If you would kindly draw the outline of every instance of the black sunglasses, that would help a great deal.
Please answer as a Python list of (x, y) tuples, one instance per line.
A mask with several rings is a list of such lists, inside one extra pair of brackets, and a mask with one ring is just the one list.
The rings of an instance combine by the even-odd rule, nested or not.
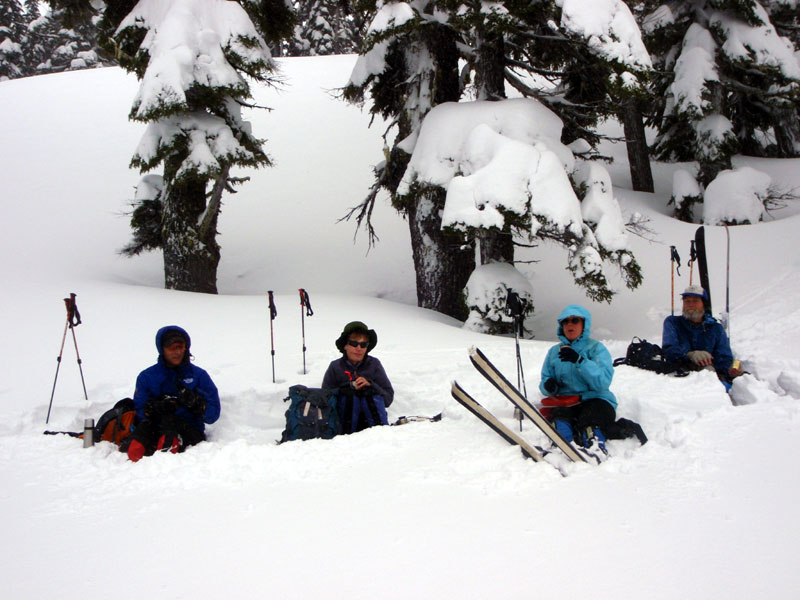
[(575, 325), (583, 322), (583, 319), (579, 317), (569, 317), (560, 321), (561, 325), (567, 324), (571, 324)]
[(362, 341), (348, 340), (347, 343), (350, 346), (356, 348), (356, 347), (367, 348), (368, 344), (368, 342), (366, 341)]

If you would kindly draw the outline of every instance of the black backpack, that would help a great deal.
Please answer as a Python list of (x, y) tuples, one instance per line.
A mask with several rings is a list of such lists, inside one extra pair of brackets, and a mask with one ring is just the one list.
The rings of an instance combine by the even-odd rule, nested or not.
[(289, 401), (290, 405), (285, 414), (286, 420), (286, 427), (282, 434), (279, 443), (294, 440), (305, 440), (317, 438), (330, 439), (342, 431), (337, 410), (337, 395), (336, 390), (311, 388), (301, 385), (295, 385), (289, 388), (289, 395), (284, 401)]
[(621, 365), (626, 365), (663, 374), (673, 373), (677, 376), (683, 376), (689, 374), (681, 368), (680, 364), (666, 359), (660, 346), (649, 342), (638, 337), (634, 337), (628, 347), (626, 353), (625, 357), (618, 358), (612, 363), (615, 367)]

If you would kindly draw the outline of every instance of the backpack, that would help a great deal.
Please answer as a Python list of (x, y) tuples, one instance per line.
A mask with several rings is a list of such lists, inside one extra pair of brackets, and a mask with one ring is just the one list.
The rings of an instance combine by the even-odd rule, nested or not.
[(613, 366), (627, 365), (662, 374), (675, 373), (676, 376), (683, 376), (688, 373), (679, 367), (680, 365), (672, 361), (667, 360), (664, 356), (661, 347), (640, 338), (634, 337), (628, 347), (626, 353), (625, 357), (618, 358), (613, 362)]
[(282, 433), (279, 443), (295, 440), (305, 440), (318, 438), (325, 439), (331, 439), (342, 431), (337, 408), (337, 395), (335, 390), (315, 388), (311, 388), (301, 385), (294, 385), (289, 388), (289, 395), (283, 400), (291, 403), (285, 413), (286, 427)]
[[(120, 446), (123, 451), (127, 440), (135, 428), (136, 410), (134, 402), (130, 397), (117, 401), (114, 406), (101, 415), (94, 426), (93, 439), (95, 443), (101, 441), (108, 441)], [(85, 432), (45, 431), (45, 435), (65, 434), (82, 440)]]
[(109, 441), (117, 445), (121, 445), (126, 438), (131, 435), (135, 427), (136, 411), (134, 401), (130, 398), (126, 398), (119, 401), (110, 409), (101, 415), (97, 421), (95, 426), (94, 437), (95, 442), (100, 441)]

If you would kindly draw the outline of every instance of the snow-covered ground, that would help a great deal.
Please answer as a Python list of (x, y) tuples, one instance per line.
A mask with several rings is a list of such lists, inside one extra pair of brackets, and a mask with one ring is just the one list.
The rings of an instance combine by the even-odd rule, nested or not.
[[(563, 478), (556, 469), (524, 459), (449, 397), (453, 378), (512, 426), (512, 407), (471, 368), (466, 349), (476, 344), (515, 381), (515, 340), (469, 332), (449, 318), (416, 307), (407, 225), (384, 201), (374, 217), (381, 243), (368, 254), (363, 234), (353, 244), (353, 225), (335, 221), (363, 198), (371, 181), (371, 165), (381, 158), (380, 125), (368, 130), (369, 116), (329, 95), (348, 79), (354, 56), (283, 60), (284, 90), (258, 90), (257, 102), (276, 109), (251, 115), (256, 135), (265, 138), (276, 168), (254, 172), (238, 194), (227, 197), (219, 227), (222, 250), (218, 297), (164, 291), (159, 254), (124, 260), (115, 253), (131, 235), (125, 213), (139, 175), (127, 167), (143, 128), (126, 120), (137, 82), (117, 69), (76, 72), (0, 83), (3, 143), (0, 147), (0, 249), (4, 315), (0, 389), (1, 575), (6, 598), (79, 597), (111, 589), (117, 597), (456, 598), (575, 597), (706, 598), (795, 598), (800, 584), (796, 563), (800, 370), (795, 340), (800, 320), (799, 206), (790, 206), (760, 225), (731, 228), (731, 331), (733, 351), (760, 380), (747, 378), (734, 388), (735, 407), (713, 375), (704, 372), (680, 380), (620, 366), (612, 384), (621, 415), (642, 423), (651, 443), (611, 442), (610, 459), (600, 466), (574, 465)], [(132, 391), (136, 374), (155, 360), (154, 333), (162, 325), (175, 322), (190, 330), (197, 364), (207, 369), (222, 392), (222, 418), (209, 429), (210, 441), (177, 456), (156, 456), (133, 464), (107, 443), (86, 450), (74, 438), (42, 435), (65, 321), (62, 299), (74, 291), (85, 324), (75, 329), (89, 397), (84, 401), (72, 337), (67, 338), (48, 428), (74, 431)], [(648, 216), (655, 240), (631, 240), (645, 275), (642, 289), (621, 291), (612, 305), (591, 304), (570, 280), (563, 248), (542, 246), (530, 252), (539, 262), (528, 266), (537, 309), (527, 324), (536, 339), (520, 341), (527, 388), (535, 391), (542, 359), (555, 338), (555, 316), (566, 303), (581, 303), (593, 312), (594, 335), (620, 357), (634, 334), (660, 343), (661, 322), (670, 312), (670, 244), (686, 259), (695, 227), (669, 219), (666, 203), (676, 165), (656, 165), (656, 195), (630, 192), (624, 148), (608, 148), (619, 160), (609, 167), (623, 212)], [(389, 417), (444, 412), (443, 421), (369, 430), (357, 435), (277, 446), (289, 384), (319, 385), (343, 324), (362, 319), (380, 335), (374, 354), (382, 360), (397, 392)], [(713, 298), (718, 312), (725, 302), (725, 230), (707, 227)], [(800, 185), (800, 161), (740, 159), (788, 187)], [(305, 319), (307, 375), (303, 372), (299, 287), (308, 290), (315, 314)], [(276, 383), (272, 383), (267, 290), (275, 290)], [(688, 286), (689, 268), (682, 266), (675, 290)], [(524, 435), (536, 443), (541, 437), (526, 424)]]

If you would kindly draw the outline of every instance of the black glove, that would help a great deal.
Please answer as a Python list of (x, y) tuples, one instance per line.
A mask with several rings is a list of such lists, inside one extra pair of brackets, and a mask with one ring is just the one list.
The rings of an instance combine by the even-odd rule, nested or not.
[(558, 388), (558, 384), (557, 380), (553, 378), (549, 378), (544, 382), (543, 386), (546, 391), (551, 395), (555, 393)]
[(200, 396), (190, 389), (185, 387), (181, 387), (178, 398), (178, 404), (192, 413), (200, 417), (205, 411), (205, 404), (201, 396)]
[(582, 360), (577, 352), (570, 346), (565, 345), (560, 348), (559, 353), (559, 357), (561, 361), (574, 363), (578, 362)]
[(169, 416), (174, 414), (178, 407), (178, 398), (170, 395), (164, 395), (157, 398), (152, 398), (146, 401), (143, 409), (146, 418), (151, 419), (157, 417)]

